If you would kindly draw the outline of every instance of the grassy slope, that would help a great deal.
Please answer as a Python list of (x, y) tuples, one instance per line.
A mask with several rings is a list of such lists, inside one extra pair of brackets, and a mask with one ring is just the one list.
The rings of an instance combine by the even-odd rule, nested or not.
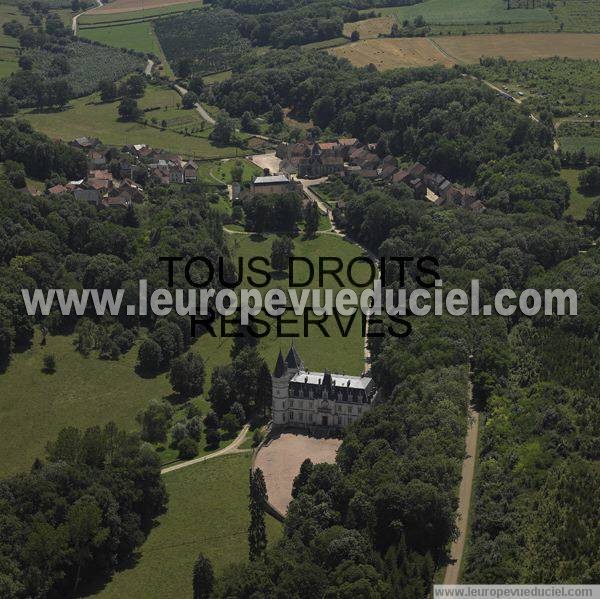
[(565, 214), (572, 216), (579, 221), (585, 216), (587, 208), (591, 205), (595, 198), (591, 196), (582, 195), (578, 190), (579, 184), (578, 179), (580, 171), (576, 169), (561, 169), (561, 177), (569, 184), (571, 191), (570, 205)]
[(100, 13), (93, 11), (82, 16), (79, 20), (80, 25), (94, 24), (112, 22), (136, 20), (152, 19), (173, 13), (184, 12), (188, 10), (200, 8), (202, 5), (202, 1), (192, 1), (194, 2), (176, 4), (162, 7), (139, 10), (135, 10), (119, 13)]
[(381, 9), (382, 14), (395, 14), (400, 21), (407, 19), (412, 19), (421, 14), (429, 24), (436, 25), (476, 24), (497, 23), (524, 23), (553, 21), (548, 9), (518, 9), (506, 10), (506, 0), (426, 0), (425, 2), (410, 6)]
[[(0, 464), (0, 478), (29, 468), (36, 457), (43, 457), (46, 443), (55, 437), (60, 429), (69, 425), (81, 427), (100, 425), (113, 420), (119, 425), (131, 429), (137, 426), (134, 420), (136, 414), (153, 398), (160, 398), (170, 393), (170, 386), (165, 376), (149, 379), (140, 378), (133, 372), (138, 349), (134, 348), (118, 362), (104, 361), (91, 357), (86, 359), (73, 349), (73, 337), (50, 337), (45, 348), (39, 346), (39, 338), (26, 352), (15, 354), (7, 371), (0, 376), (0, 431), (0, 453), (5, 457)], [(58, 372), (52, 375), (42, 374), (43, 356), (50, 353), (55, 354)]]
[[(154, 529), (141, 550), (140, 558), (135, 568), (118, 573), (108, 585), (96, 596), (102, 599), (140, 598), (175, 599), (191, 596), (192, 568), (198, 552), (202, 551), (211, 559), (218, 574), (228, 563), (247, 559), (247, 531), (249, 516), (247, 507), (248, 475), (251, 453), (227, 456), (164, 475), (170, 497), (168, 512), (160, 518), (160, 525)], [(281, 536), (281, 524), (267, 516), (267, 529), (270, 544), (274, 542)]]
[(108, 45), (121, 48), (129, 48), (140, 52), (158, 54), (159, 46), (158, 41), (154, 35), (151, 22), (146, 21), (138, 23), (99, 27), (93, 28), (81, 28), (79, 31), (79, 37), (90, 39)]
[(584, 147), (588, 154), (592, 154), (596, 155), (600, 154), (600, 137), (594, 137), (559, 136), (559, 141), (561, 148), (567, 151), (577, 151)]
[[(129, 143), (144, 143), (152, 147), (161, 148), (187, 156), (193, 156), (199, 158), (215, 158), (236, 156), (236, 149), (231, 147), (215, 147), (206, 138), (210, 130), (203, 131), (200, 137), (185, 136), (173, 130), (168, 129), (164, 131), (138, 123), (125, 123), (118, 120), (118, 102), (101, 104), (97, 93), (70, 102), (71, 108), (55, 112), (39, 112), (30, 109), (22, 111), (20, 115), (31, 123), (34, 128), (54, 138), (69, 140), (79, 136), (91, 135), (100, 137), (105, 144), (118, 146)], [(168, 106), (167, 117), (181, 100), (176, 92), (156, 87), (148, 87), (144, 98), (138, 102), (141, 107)], [(164, 117), (160, 110), (147, 113), (147, 119), (156, 117), (159, 123)], [(192, 110), (184, 111), (200, 122)]]
[[(327, 337), (315, 326), (311, 326), (308, 331), (308, 338), (304, 336), (302, 318), (288, 312), (284, 318), (297, 319), (298, 323), (282, 324), (282, 332), (287, 335), (296, 334), (300, 335), (294, 342), (308, 369), (315, 370), (326, 368), (335, 372), (360, 374), (364, 368), (363, 345), (360, 327), (360, 319), (357, 317), (347, 337), (343, 338), (333, 317), (328, 318), (324, 326), (331, 337)], [(341, 258), (345, 266), (354, 257), (362, 255), (360, 249), (336, 236), (327, 234), (322, 234), (311, 240), (295, 239), (294, 256), (309, 258), (317, 266), (319, 257), (337, 256)], [(235, 255), (243, 257), (246, 265), (248, 259), (255, 256), (270, 257), (270, 250), (274, 236), (259, 237), (242, 234), (231, 234), (229, 240)], [(270, 334), (260, 341), (260, 350), (270, 366), (274, 364), (280, 348), (287, 349), (291, 342), (291, 337), (276, 337), (275, 322), (261, 315), (261, 318), (270, 322), (271, 328)], [(277, 288), (286, 289), (288, 280), (287, 274), (283, 279), (273, 280), (268, 288)], [(300, 264), (295, 275), (297, 281), (305, 278), (308, 269)], [(337, 291), (340, 287), (329, 277), (324, 280), (324, 287)], [(365, 268), (357, 267), (355, 277), (365, 279)], [(314, 279), (310, 287), (318, 289), (318, 279)], [(340, 274), (346, 286), (350, 287), (345, 274)], [(341, 320), (343, 326), (348, 327), (348, 318)], [(245, 288), (252, 287), (246, 283)]]
[[(166, 374), (147, 379), (139, 377), (134, 370), (137, 357), (137, 346), (117, 362), (100, 360), (94, 356), (85, 358), (73, 349), (74, 336), (49, 336), (46, 348), (40, 346), (38, 337), (30, 349), (14, 355), (8, 370), (0, 376), (0, 454), (9, 457), (0, 463), (0, 478), (28, 469), (36, 457), (43, 457), (46, 443), (54, 438), (60, 429), (66, 426), (86, 427), (103, 424), (111, 420), (129, 430), (139, 429), (134, 417), (152, 400), (166, 398), (173, 393)], [(202, 336), (192, 347), (192, 351), (200, 354), (205, 359), (207, 384), (215, 365), (228, 363), (230, 341)], [(53, 353), (57, 361), (57, 372), (51, 376), (42, 373), (43, 355)], [(166, 448), (160, 453), (164, 463), (176, 458), (176, 451)], [(204, 414), (210, 411), (207, 402), (200, 397), (194, 401)], [(200, 444), (200, 455), (208, 453), (203, 438)], [(223, 440), (221, 448), (228, 444), (230, 440)]]

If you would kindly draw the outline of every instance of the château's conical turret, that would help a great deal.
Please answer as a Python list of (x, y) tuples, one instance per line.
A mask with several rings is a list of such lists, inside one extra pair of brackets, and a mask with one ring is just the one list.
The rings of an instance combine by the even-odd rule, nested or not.
[(274, 377), (281, 378), (285, 374), (287, 369), (283, 357), (281, 350), (280, 349), (278, 356), (275, 368), (273, 374)]
[(287, 367), (291, 369), (299, 371), (304, 370), (303, 362), (296, 349), (292, 341), (290, 349), (285, 360)]

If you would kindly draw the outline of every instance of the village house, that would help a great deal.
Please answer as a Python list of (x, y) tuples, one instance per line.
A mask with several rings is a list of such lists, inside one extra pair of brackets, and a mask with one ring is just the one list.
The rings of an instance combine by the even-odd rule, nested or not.
[(85, 201), (89, 203), (97, 206), (100, 202), (101, 197), (99, 192), (94, 189), (75, 189), (73, 193), (76, 199)]
[(102, 144), (98, 138), (84, 136), (76, 138), (69, 143), (70, 146), (84, 151), (90, 151), (100, 146)]
[(302, 194), (302, 186), (299, 182), (294, 180), (283, 174), (255, 177), (250, 186), (250, 191), (253, 196), (260, 195), (273, 195), (289, 193), (293, 193)]

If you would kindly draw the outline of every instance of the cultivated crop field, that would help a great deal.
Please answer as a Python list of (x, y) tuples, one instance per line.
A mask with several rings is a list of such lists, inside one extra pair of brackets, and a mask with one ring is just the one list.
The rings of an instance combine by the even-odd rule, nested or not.
[(157, 55), (161, 52), (159, 43), (154, 34), (151, 21), (143, 21), (138, 23), (108, 26), (79, 28), (78, 33), (79, 37), (88, 39), (119, 48), (126, 48), (145, 53), (151, 53)]
[(382, 70), (401, 67), (430, 66), (437, 64), (442, 64), (446, 66), (452, 66), (455, 61), (445, 56), (426, 38), (380, 38), (361, 41), (330, 49), (329, 52), (340, 58), (347, 58), (353, 65), (361, 67), (373, 63), (377, 68)]
[(548, 58), (556, 56), (579, 59), (598, 59), (600, 55), (600, 34), (579, 34), (573, 33), (563, 34), (546, 33), (548, 34), (514, 34), (455, 36), (435, 38), (444, 51), (458, 62), (473, 63), (478, 62), (481, 56), (503, 56), (510, 60), (529, 60), (537, 58)]
[(148, 8), (144, 1), (144, 9), (138, 7), (130, 9), (126, 12), (98, 12), (100, 9), (95, 9), (82, 15), (78, 21), (80, 25), (92, 25), (111, 23), (137, 22), (156, 19), (166, 15), (170, 15), (201, 8), (203, 5), (202, 1), (196, 0), (192, 2), (188, 1), (175, 4), (171, 4), (153, 8)]
[(352, 23), (345, 23), (343, 30), (343, 34), (348, 37), (356, 30), (359, 34), (361, 39), (377, 38), (381, 34), (389, 35), (391, 30), (392, 25), (395, 21), (394, 16), (385, 16), (376, 18), (368, 19)]
[(173, 67), (184, 58), (193, 60), (193, 70), (200, 74), (205, 74), (227, 70), (238, 57), (251, 50), (249, 41), (241, 37), (237, 29), (241, 21), (241, 17), (232, 11), (226, 10), (217, 10), (213, 11), (200, 11), (170, 18), (158, 19), (154, 25), (156, 34), (167, 58)]
[(364, 66), (371, 63), (380, 69), (384, 69), (442, 64), (448, 66), (458, 63), (478, 63), (481, 56), (502, 56), (510, 60), (520, 61), (558, 56), (576, 59), (592, 59), (600, 56), (600, 34), (549, 34), (503, 34), (437, 37), (433, 38), (385, 38), (365, 40), (328, 50), (334, 55), (349, 59), (355, 66)]
[[(102, 14), (111, 14), (130, 13), (133, 11), (137, 11), (168, 8), (183, 4), (190, 4), (190, 0), (115, 0), (93, 10), (91, 14), (99, 15)], [(198, 5), (202, 4), (201, 0), (192, 4)]]

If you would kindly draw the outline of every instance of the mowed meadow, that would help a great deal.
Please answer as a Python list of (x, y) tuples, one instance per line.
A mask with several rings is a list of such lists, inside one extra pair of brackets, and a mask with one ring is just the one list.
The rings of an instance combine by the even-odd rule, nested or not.
[(576, 59), (597, 59), (600, 55), (600, 34), (554, 33), (534, 33), (532, 34), (502, 34), (455, 36), (445, 36), (429, 38), (387, 38), (369, 39), (329, 49), (333, 55), (347, 59), (356, 66), (364, 66), (371, 64), (382, 70), (407, 67), (441, 65), (448, 67), (459, 63), (476, 64), (482, 56), (502, 56), (509, 60), (528, 60), (557, 56)]
[[(169, 496), (169, 507), (140, 550), (138, 560), (132, 567), (116, 573), (104, 587), (88, 589), (86, 595), (101, 599), (146, 598), (175, 599), (191, 596), (193, 565), (199, 552), (203, 552), (212, 562), (217, 574), (221, 574), (228, 564), (248, 559), (247, 533), (249, 524), (248, 497), (248, 474), (251, 462), (251, 452), (247, 451), (214, 459), (166, 474), (164, 478)], [(270, 516), (266, 516), (268, 543), (274, 544), (282, 536), (282, 525)]]
[[(181, 96), (171, 89), (155, 85), (149, 85), (144, 95), (138, 102), (140, 109), (146, 110), (144, 117), (149, 122), (124, 122), (119, 119), (118, 111), (119, 101), (102, 103), (98, 93), (71, 101), (68, 107), (62, 110), (42, 111), (31, 109), (21, 110), (20, 116), (31, 123), (34, 128), (53, 138), (68, 141), (81, 136), (98, 136), (106, 145), (145, 144), (154, 148), (159, 148), (189, 157), (206, 158), (219, 158), (236, 156), (241, 151), (234, 147), (216, 146), (209, 141), (208, 136), (211, 129), (194, 109), (180, 109)], [(166, 129), (160, 126), (163, 120), (166, 121)], [(185, 128), (194, 133), (186, 135)]]

